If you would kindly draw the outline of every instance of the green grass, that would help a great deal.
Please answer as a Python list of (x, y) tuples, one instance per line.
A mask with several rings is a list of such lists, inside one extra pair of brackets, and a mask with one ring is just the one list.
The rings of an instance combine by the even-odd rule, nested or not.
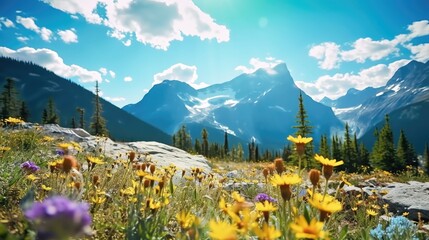
[[(302, 215), (309, 223), (311, 219), (318, 223), (321, 212), (309, 202), (310, 195), (306, 194), (306, 188), (312, 188), (307, 176), (307, 171), (301, 170), (294, 166), (286, 166), (286, 172), (299, 174), (304, 184), (291, 185), (292, 196), (289, 201), (282, 200), (280, 188), (269, 183), (270, 175), (265, 178), (262, 171), (269, 168), (270, 163), (236, 163), (220, 161), (210, 161), (214, 173), (201, 172), (199, 169), (187, 170), (182, 178), (182, 169), (156, 167), (152, 174), (149, 167), (139, 171), (142, 167), (141, 163), (130, 162), (127, 156), (119, 156), (114, 159), (105, 157), (97, 150), (84, 152), (76, 145), (71, 149), (81, 168), (65, 174), (60, 168), (54, 170), (53, 163), (60, 162), (62, 158), (55, 153), (63, 139), (46, 139), (42, 132), (36, 129), (24, 130), (10, 130), (0, 129), (0, 146), (7, 150), (0, 150), (0, 239), (33, 239), (37, 230), (24, 216), (24, 209), (36, 201), (42, 201), (49, 196), (62, 195), (74, 200), (89, 203), (92, 220), (92, 234), (88, 236), (75, 236), (71, 238), (100, 239), (206, 239), (219, 237), (231, 230), (236, 239), (248, 239), (258, 236), (263, 239), (262, 234), (282, 235), (279, 239), (296, 239), (296, 235), (291, 226)], [(322, 231), (332, 239), (370, 239), (369, 232), (381, 221), (380, 216), (384, 214), (389, 215), (385, 206), (383, 206), (378, 193), (371, 196), (360, 194), (350, 195), (341, 190), (342, 176), (353, 184), (375, 177), (379, 181), (428, 181), (428, 177), (421, 172), (415, 173), (407, 170), (399, 175), (394, 175), (384, 172), (372, 172), (364, 174), (352, 174), (336, 173), (334, 168), (334, 174), (328, 185), (336, 191), (329, 195), (341, 202), (342, 210), (331, 214), (329, 218), (320, 223), (324, 227), (316, 231), (317, 235)], [(263, 212), (258, 211), (254, 198), (259, 193), (265, 193), (278, 200), (266, 220), (263, 216)], [(41, 169), (33, 174), (35, 179), (29, 179), (29, 174), (20, 169), (20, 164), (26, 161), (34, 161)], [(246, 187), (237, 188), (238, 194), (224, 187), (231, 184), (247, 182)], [(97, 157), (105, 163), (89, 167), (87, 160), (88, 156)], [(325, 179), (321, 176), (316, 192), (324, 194), (324, 185)], [(227, 173), (237, 169), (237, 175), (234, 179), (226, 177)], [(176, 218), (179, 213), (189, 213), (185, 220)], [(377, 214), (371, 217), (368, 213), (369, 208)], [(429, 237), (421, 231), (420, 238)], [(178, 177), (173, 181), (174, 174)], [(300, 191), (303, 196), (297, 196)]]

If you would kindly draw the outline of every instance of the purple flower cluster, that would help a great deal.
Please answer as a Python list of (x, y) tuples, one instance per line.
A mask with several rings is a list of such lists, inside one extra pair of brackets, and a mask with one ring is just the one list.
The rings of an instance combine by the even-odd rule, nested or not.
[(22, 169), (29, 173), (33, 173), (39, 170), (41, 168), (35, 164), (35, 163), (31, 161), (27, 161), (25, 162), (20, 165), (21, 169)]
[(255, 197), (255, 201), (258, 202), (263, 202), (267, 201), (273, 203), (277, 202), (277, 200), (264, 193), (260, 193)]
[(74, 202), (65, 197), (59, 196), (54, 196), (44, 200), (43, 202), (34, 203), (30, 208), (25, 211), (26, 218), (33, 223), (37, 231), (38, 239), (63, 239), (68, 237), (90, 233), (91, 217), (88, 211), (89, 207), (87, 203)]

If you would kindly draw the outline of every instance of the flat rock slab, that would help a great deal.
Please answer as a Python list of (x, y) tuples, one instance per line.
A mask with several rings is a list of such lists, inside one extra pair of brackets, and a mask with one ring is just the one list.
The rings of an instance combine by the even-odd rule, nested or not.
[(150, 141), (128, 142), (115, 142), (108, 138), (94, 137), (83, 129), (77, 128), (74, 129), (61, 127), (55, 124), (48, 124), (46, 125), (42, 125), (41, 127), (45, 134), (61, 138), (67, 141), (73, 141), (77, 142), (87, 151), (93, 151), (101, 148), (101, 153), (102, 155), (116, 159), (122, 156), (121, 159), (127, 159), (127, 154), (132, 151), (141, 156), (139, 160), (144, 161), (148, 161), (154, 163), (160, 167), (168, 166), (173, 164), (180, 170), (189, 170), (192, 168), (200, 168), (206, 173), (211, 173), (212, 171), (207, 159), (201, 155), (192, 155), (180, 149), (161, 143)]
[(418, 219), (418, 212), (420, 212), (423, 220), (429, 220), (429, 182), (422, 183), (422, 182), (411, 181), (407, 183), (389, 183), (384, 189), (389, 192), (381, 198), (389, 204), (390, 211), (396, 214), (401, 214), (404, 212), (409, 212), (408, 218), (417, 221)]

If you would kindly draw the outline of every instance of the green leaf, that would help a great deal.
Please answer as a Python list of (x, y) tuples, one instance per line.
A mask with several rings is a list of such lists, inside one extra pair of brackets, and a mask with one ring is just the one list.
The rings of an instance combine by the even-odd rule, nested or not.
[(347, 225), (343, 226), (343, 227), (339, 235), (339, 240), (341, 240), (346, 239), (348, 232), (348, 225)]

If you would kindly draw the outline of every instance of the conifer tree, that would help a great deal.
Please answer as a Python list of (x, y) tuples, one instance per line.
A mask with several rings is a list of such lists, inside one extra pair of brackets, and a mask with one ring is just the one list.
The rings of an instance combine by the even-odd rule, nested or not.
[(288, 162), (289, 162), (291, 157), (292, 157), (293, 153), (292, 148), (290, 144), (286, 145), (283, 149), (282, 157), (283, 161)]
[(360, 143), (358, 152), (359, 152), (360, 165), (361, 169), (363, 169), (370, 166), (370, 154), (369, 152), (363, 143)]
[(195, 139), (194, 149), (196, 153), (201, 154), (202, 154), (202, 147), (200, 142), (199, 139)]
[(426, 142), (423, 155), (423, 159), (426, 169), (426, 174), (429, 175), (429, 147), (427, 142)]
[(331, 157), (330, 150), (328, 142), (327, 137), (326, 135), (322, 135), (321, 137), (319, 153), (321, 153), (319, 154), (327, 158), (329, 158)]
[(408, 140), (403, 130), (401, 129), (397, 147), (396, 155), (397, 159), (398, 166), (398, 170), (404, 169), (405, 167), (406, 166), (410, 166), (414, 168), (418, 168), (418, 164), (417, 157), (411, 144)]
[(17, 117), (21, 116), (20, 115), (20, 103), (18, 99), (18, 94), (15, 88), (14, 83), (15, 81), (11, 78), (6, 78), (6, 82), (3, 88), (3, 90), (0, 97), (1, 114), (0, 118)]
[(59, 124), (60, 120), (59, 116), (57, 113), (57, 112), (54, 101), (52, 97), (50, 97), (48, 101), (47, 106), (43, 111), (42, 116), (42, 123), (45, 124)]
[(237, 150), (236, 149), (237, 155), (237, 159), (238, 161), (242, 161), (243, 159), (243, 157), (244, 153), (243, 148), (241, 144), (242, 143), (238, 143)]
[(76, 110), (79, 114), (79, 128), (80, 128), (84, 129), (85, 127), (85, 122), (84, 117), (85, 109), (83, 108), (77, 107)]
[(208, 137), (208, 133), (206, 129), (204, 128), (202, 131), (202, 140), (203, 138), (202, 147), (202, 152), (203, 156), (208, 157), (209, 153), (209, 148)]
[(75, 117), (72, 117), (70, 124), (71, 128), (76, 128), (76, 124)]
[(341, 142), (337, 135), (334, 135), (332, 138), (332, 147), (331, 145), (332, 151), (332, 159), (341, 160), (342, 156), (341, 151), (341, 147), (342, 143)]
[(106, 127), (106, 122), (103, 116), (102, 115), (102, 105), (100, 99), (99, 92), (100, 92), (98, 84), (98, 81), (96, 81), (96, 85), (94, 101), (94, 112), (92, 117), (92, 121), (90, 126), (92, 131), (92, 134), (96, 136), (106, 136), (108, 135), (108, 131)]
[(383, 127), (380, 131), (376, 133), (377, 138), (372, 150), (370, 162), (373, 168), (377, 168), (383, 170), (395, 172), (399, 170), (395, 152), (393, 133), (390, 126), (389, 120), (389, 116), (387, 114), (385, 117), (385, 123)]
[(225, 130), (224, 135), (224, 151), (225, 155), (228, 155), (229, 150), (228, 135), (228, 134)]
[(19, 114), (21, 119), (26, 122), (28, 121), (29, 117), (30, 114), (26, 104), (24, 100), (23, 102), (22, 100), (20, 110), (20, 114)]
[[(295, 136), (301, 135), (303, 137), (310, 137), (310, 136), (312, 132), (312, 126), (310, 126), (310, 123), (308, 119), (308, 115), (305, 109), (301, 90), (299, 96), (298, 100), (299, 104), (298, 108), (298, 112), (296, 116), (296, 121), (297, 125), (292, 127), (296, 129), (296, 130)], [(304, 166), (307, 167), (311, 167), (312, 163), (314, 163), (314, 161), (309, 160), (312, 158), (313, 154), (313, 142), (311, 142), (307, 144), (306, 143), (305, 154), (303, 157)], [(297, 157), (296, 155), (295, 160)]]
[(349, 172), (352, 172), (356, 170), (357, 165), (355, 161), (356, 161), (356, 154), (353, 143), (351, 139), (349, 126), (347, 122), (345, 125), (344, 142), (342, 148), (342, 160), (344, 161), (344, 165), (340, 167), (339, 169), (343, 168), (344, 169)]

